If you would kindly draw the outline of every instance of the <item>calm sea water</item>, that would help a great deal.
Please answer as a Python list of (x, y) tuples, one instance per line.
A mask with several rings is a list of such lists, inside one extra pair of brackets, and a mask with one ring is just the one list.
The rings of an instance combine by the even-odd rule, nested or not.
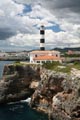
[[(43, 114), (31, 109), (27, 104), (26, 102), (18, 102), (20, 103), (9, 104), (2, 106), (4, 105), (1, 106), (0, 104), (0, 120), (48, 120), (47, 116)], [(0, 78), (2, 78), (2, 74), (4, 65), (7, 64), (12, 63), (12, 61), (0, 61)]]
[(5, 64), (9, 64), (14, 62), (12, 61), (0, 61), (0, 78), (2, 78), (3, 69)]

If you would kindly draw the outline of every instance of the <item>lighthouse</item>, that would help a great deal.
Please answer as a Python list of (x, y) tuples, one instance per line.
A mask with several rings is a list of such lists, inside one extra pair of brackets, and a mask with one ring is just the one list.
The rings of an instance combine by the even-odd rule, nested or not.
[(40, 37), (41, 35), (40, 42), (40, 50), (43, 50), (44, 52), (45, 48), (45, 30), (43, 24), (40, 28)]

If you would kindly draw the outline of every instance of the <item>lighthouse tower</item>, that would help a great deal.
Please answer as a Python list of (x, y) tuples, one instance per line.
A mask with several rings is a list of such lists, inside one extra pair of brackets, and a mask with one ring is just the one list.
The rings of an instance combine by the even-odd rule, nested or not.
[(40, 43), (40, 50), (45, 50), (45, 30), (43, 24), (40, 28), (40, 36), (41, 34)]

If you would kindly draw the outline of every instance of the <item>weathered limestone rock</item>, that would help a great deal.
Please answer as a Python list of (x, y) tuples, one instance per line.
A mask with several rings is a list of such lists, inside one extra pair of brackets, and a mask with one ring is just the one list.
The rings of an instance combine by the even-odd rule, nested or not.
[(76, 120), (80, 119), (80, 79), (73, 76), (61, 73), (57, 73), (53, 71), (43, 69), (41, 74), (41, 78), (42, 78), (37, 89), (32, 96), (32, 101), (31, 103), (32, 107), (36, 109), (44, 112), (49, 114), (49, 119), (54, 120), (54, 119), (57, 120)]
[(42, 111), (45, 113), (47, 113), (49, 116), (49, 120), (80, 120), (80, 77), (76, 76), (75, 75), (75, 74), (68, 75), (65, 73), (58, 73), (54, 71), (48, 70), (45, 69), (40, 66), (36, 65), (5, 65), (3, 73), (3, 78), (0, 82), (0, 104), (2, 103), (6, 103), (11, 102), (18, 101), (31, 97), (31, 101), (30, 105), (37, 110)]
[(22, 65), (5, 65), (3, 72), (3, 78), (0, 82), (0, 103), (5, 103), (17, 101), (28, 98), (29, 97), (33, 94), (37, 86), (34, 86), (36, 87), (32, 86), (31, 86), (33, 82), (37, 82), (37, 84), (38, 86), (38, 84), (40, 80), (40, 69), (39, 67), (35, 65), (35, 66), (28, 65), (24, 65), (20, 64)]

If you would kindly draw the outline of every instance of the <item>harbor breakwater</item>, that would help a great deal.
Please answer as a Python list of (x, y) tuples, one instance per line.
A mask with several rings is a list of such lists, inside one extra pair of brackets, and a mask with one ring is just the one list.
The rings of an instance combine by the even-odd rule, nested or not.
[(0, 104), (2, 104), (23, 100), (28, 99), (26, 98), (31, 97), (31, 99), (30, 106), (34, 109), (41, 111), (48, 114), (49, 118), (49, 119), (54, 120), (79, 120), (80, 118), (80, 78), (74, 76), (70, 74), (70, 75), (62, 73), (58, 73), (54, 71), (48, 70), (39, 65), (34, 65), (18, 64), (12, 64), (10, 65), (5, 65), (3, 72), (3, 77), (1, 81), (0, 82)]

